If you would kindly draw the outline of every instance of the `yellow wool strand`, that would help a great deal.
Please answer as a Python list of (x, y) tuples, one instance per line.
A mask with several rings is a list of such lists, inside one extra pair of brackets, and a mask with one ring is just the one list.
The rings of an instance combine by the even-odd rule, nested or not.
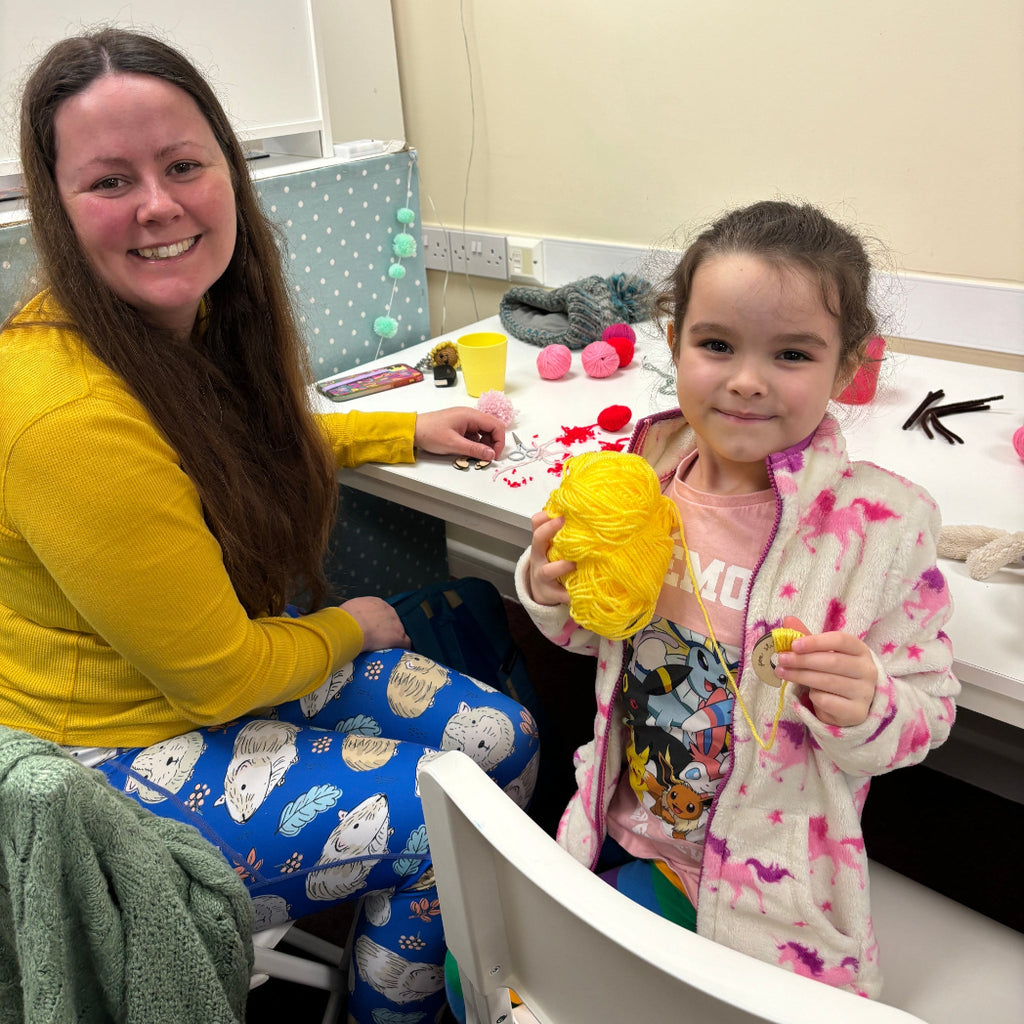
[[(737, 704), (755, 740), (764, 751), (770, 750), (775, 741), (779, 723), (784, 707), (784, 699), (788, 682), (783, 680), (779, 690), (779, 698), (768, 739), (762, 739), (740, 695), (738, 685), (719, 646), (710, 622), (710, 618), (700, 594), (700, 589), (692, 565), (680, 518), (678, 524), (689, 577), (706, 625), (707, 634), (724, 669), (729, 686), (732, 690)], [(779, 627), (771, 631), (774, 646), (777, 652), (791, 649), (793, 641), (803, 634), (798, 631)]]
[[(570, 598), (569, 614), (579, 625), (609, 639), (623, 641), (650, 623), (673, 552), (672, 534), (678, 530), (692, 587), (705, 621), (708, 636), (724, 669), (729, 686), (756, 742), (766, 751), (774, 745), (788, 683), (783, 680), (769, 738), (763, 741), (739, 693), (739, 689), (716, 638), (693, 569), (679, 512), (674, 502), (663, 494), (654, 469), (640, 456), (630, 453), (603, 451), (574, 456), (566, 462), (560, 486), (552, 492), (544, 509), (548, 515), (566, 519), (547, 552), (549, 561), (568, 560), (576, 563), (576, 569), (561, 578)], [(776, 651), (789, 650), (802, 632), (779, 627), (770, 631)]]

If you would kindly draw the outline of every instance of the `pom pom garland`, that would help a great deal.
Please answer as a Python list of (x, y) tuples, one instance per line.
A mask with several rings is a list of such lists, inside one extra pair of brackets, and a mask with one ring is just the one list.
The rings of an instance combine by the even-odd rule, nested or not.
[(596, 378), (604, 378), (615, 372), (619, 367), (619, 358), (614, 348), (606, 342), (600, 341), (595, 341), (586, 346), (581, 353), (581, 359), (585, 372), (590, 376)]
[(564, 376), (571, 367), (571, 352), (567, 346), (560, 344), (554, 344), (542, 348), (538, 355), (536, 360), (538, 372), (543, 379), (556, 380)]
[(629, 407), (619, 405), (612, 405), (601, 411), (598, 417), (598, 425), (604, 430), (611, 433), (619, 432), (633, 417)]
[(1022, 426), (1014, 433), (1012, 441), (1014, 449), (1018, 456), (1022, 459), (1024, 459), (1024, 426)]
[(544, 510), (552, 517), (564, 516), (565, 523), (555, 536), (548, 553), (549, 561), (570, 560), (577, 566), (561, 580), (570, 595), (570, 616), (581, 626), (615, 641), (631, 636), (650, 622), (674, 548), (672, 534), (679, 517), (674, 503), (661, 493), (659, 481), (652, 467), (639, 455), (601, 450), (574, 456), (566, 462), (559, 487), (550, 495)]
[(407, 233), (403, 232), (395, 236), (392, 243), (392, 250), (398, 257), (403, 258), (412, 257), (416, 255), (417, 245), (415, 237)]
[(398, 325), (396, 320), (388, 316), (379, 316), (374, 320), (373, 327), (374, 332), (383, 339), (389, 339), (395, 336), (398, 329)]
[(476, 404), (477, 409), (494, 416), (506, 426), (510, 426), (516, 417), (517, 413), (508, 397), (500, 390), (486, 390), (479, 397)]
[[(402, 258), (416, 255), (416, 238), (403, 230), (392, 239), (392, 251), (398, 259), (390, 264), (387, 270), (388, 277), (392, 283), (390, 296), (383, 314), (374, 320), (373, 329), (380, 339), (374, 358), (380, 357), (386, 339), (394, 338), (398, 331), (398, 320), (391, 316), (399, 282), (406, 276), (406, 269), (401, 263)], [(396, 221), (405, 228), (415, 221), (415, 211), (407, 205), (412, 199), (412, 177), (415, 164), (415, 154), (409, 163), (405, 202), (395, 212)]]

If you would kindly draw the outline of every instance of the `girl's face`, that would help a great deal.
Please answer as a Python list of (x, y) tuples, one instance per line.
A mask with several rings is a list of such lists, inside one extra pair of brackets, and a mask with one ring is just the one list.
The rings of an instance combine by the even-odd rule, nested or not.
[(193, 326), (202, 296), (223, 273), (231, 260), (236, 238), (235, 200), (229, 168), (207, 121), (190, 95), (162, 79), (140, 74), (111, 74), (95, 80), (88, 88), (64, 101), (55, 114), (55, 176), (60, 198), (84, 252), (97, 274), (120, 298), (138, 309), (147, 321), (187, 335)]
[(678, 339), (671, 330), (668, 341), (677, 343), (677, 392), (680, 409), (697, 434), (698, 458), (688, 481), (699, 490), (715, 493), (748, 493), (769, 487), (765, 458), (805, 439), (820, 423), (830, 399), (842, 389), (838, 377), (841, 344), (838, 320), (824, 306), (817, 282), (796, 266), (778, 267), (750, 254), (728, 254), (708, 259), (694, 272), (689, 303)]

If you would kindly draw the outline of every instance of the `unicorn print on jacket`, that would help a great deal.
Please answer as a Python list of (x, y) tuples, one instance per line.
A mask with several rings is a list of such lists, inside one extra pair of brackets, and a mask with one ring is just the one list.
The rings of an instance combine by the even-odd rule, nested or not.
[(798, 531), (811, 554), (817, 553), (817, 548), (811, 544), (811, 540), (832, 536), (839, 548), (835, 565), (837, 572), (846, 555), (852, 538), (857, 540), (858, 563), (861, 557), (860, 551), (865, 539), (865, 524), (898, 518), (897, 514), (883, 504), (860, 497), (853, 499), (848, 505), (836, 507), (837, 497), (834, 489), (828, 488), (820, 492), (799, 522)]

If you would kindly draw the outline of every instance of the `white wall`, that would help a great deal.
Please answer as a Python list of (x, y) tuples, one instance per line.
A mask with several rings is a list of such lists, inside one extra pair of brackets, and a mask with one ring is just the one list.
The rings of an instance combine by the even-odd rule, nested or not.
[[(856, 4), (809, 0), (772, 4), (759, 0), (648, 0), (628, 6), (617, 0), (533, 0), (392, 0), (407, 139), (420, 153), (424, 222), (463, 223), (481, 230), (649, 246), (662, 244), (731, 206), (768, 196), (809, 200), (884, 242), (897, 269), (995, 282), (1024, 282), (1024, 5), (1017, 0), (861, 0)], [(469, 307), (464, 282), (453, 278), (448, 289), (449, 320), (490, 314), (507, 284), (473, 281), (478, 310)], [(474, 119), (471, 113), (466, 48), (473, 68)], [(467, 164), (474, 125), (472, 164), (466, 192)]]

